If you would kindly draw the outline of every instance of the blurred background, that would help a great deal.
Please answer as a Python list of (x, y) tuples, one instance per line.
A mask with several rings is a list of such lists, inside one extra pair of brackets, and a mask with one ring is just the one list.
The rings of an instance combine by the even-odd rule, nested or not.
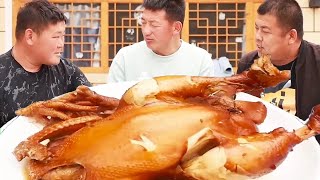
[[(119, 49), (123, 47), (134, 43), (143, 40), (140, 23), (142, 0), (50, 0), (63, 11), (68, 19), (65, 40), (65, 47), (63, 56), (69, 59), (79, 66), (93, 84), (102, 84), (107, 83), (107, 78), (108, 70), (113, 58)], [(254, 35), (255, 37), (254, 24), (257, 8), (263, 0), (186, 0), (186, 16), (181, 38), (187, 42), (205, 49), (212, 54), (212, 59), (215, 60), (226, 57), (229, 61), (232, 67), (232, 73), (236, 71), (238, 61), (244, 53), (248, 52), (255, 49)], [(0, 0), (0, 55), (10, 49), (14, 42), (14, 31), (16, 15), (19, 9), (27, 0)], [(317, 0), (297, 0), (302, 8), (304, 19), (304, 39), (315, 43), (320, 44), (320, 9), (317, 4)]]

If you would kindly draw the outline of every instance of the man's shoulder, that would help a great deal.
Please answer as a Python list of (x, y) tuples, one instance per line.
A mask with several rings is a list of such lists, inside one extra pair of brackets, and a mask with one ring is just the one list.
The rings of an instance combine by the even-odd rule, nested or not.
[(11, 54), (11, 51), (9, 51), (5, 53), (0, 55), (0, 76), (1, 76), (0, 78), (2, 79), (6, 77), (7, 77), (8, 74), (7, 73), (12, 70), (18, 68), (19, 68), (19, 64), (14, 60)]
[[(320, 62), (320, 45), (318, 44), (317, 44), (303, 40), (299, 52), (299, 57), (305, 61), (309, 61), (309, 60), (313, 59), (318, 62)], [(302, 62), (301, 60), (300, 62)]]
[(257, 58), (258, 54), (258, 52), (259, 51), (255, 50), (253, 51), (252, 51), (243, 55), (241, 59), (243, 61), (248, 62), (252, 61)]
[(305, 40), (303, 42), (304, 45), (310, 48), (311, 48), (318, 53), (319, 56), (320, 54), (320, 44), (316, 44), (311, 42), (309, 42)]
[(182, 45), (183, 47), (180, 54), (182, 53), (185, 57), (185, 58), (190, 60), (191, 61), (195, 62), (196, 59), (199, 62), (206, 62), (213, 63), (212, 59), (212, 55), (206, 50), (202, 48), (186, 42), (182, 41)]
[(9, 54), (11, 54), (11, 50), (7, 52), (0, 55), (0, 61), (1, 59), (0, 63), (2, 63), (7, 62), (12, 60), (12, 56)]
[(144, 50), (147, 46), (145, 41), (139, 41), (141, 42), (134, 43), (134, 44), (122, 47), (119, 51), (128, 53), (128, 52), (135, 53), (140, 50)]
[[(60, 58), (60, 63), (56, 65), (47, 66), (49, 71), (65, 72), (64, 73), (67, 71), (69, 72), (69, 71), (73, 72), (76, 67), (77, 67), (73, 62), (68, 59), (64, 58)], [(57, 70), (58, 69), (60, 70)]]
[(182, 47), (183, 45), (185, 49), (189, 52), (195, 52), (203, 54), (208, 54), (210, 53), (206, 50), (202, 48), (189, 43), (184, 41), (182, 41)]
[(76, 68), (80, 68), (69, 59), (65, 58), (60, 58), (60, 63), (57, 65), (55, 66), (61, 68), (61, 67), (65, 67), (69, 69), (72, 68), (72, 69)]
[(258, 58), (258, 54), (257, 50), (253, 51), (252, 51), (242, 56), (242, 57), (238, 63), (238, 66), (237, 73), (240, 73), (248, 69), (253, 64), (254, 60), (254, 59)]
[(63, 76), (74, 77), (77, 79), (75, 80), (70, 80), (74, 82), (70, 82), (74, 85), (74, 83), (75, 83), (79, 85), (82, 84), (84, 85), (91, 86), (91, 85), (79, 67), (70, 60), (65, 58), (60, 58), (60, 62), (58, 65), (52, 66), (48, 66), (49, 68), (48, 72), (53, 72), (54, 75), (60, 75), (62, 74)]
[(73, 63), (68, 59), (64, 58), (60, 58), (60, 63), (58, 64), (69, 65), (73, 65)]
[(307, 45), (310, 46), (316, 47), (320, 47), (320, 44), (316, 44), (312, 42), (305, 40), (303, 40), (302, 43)]

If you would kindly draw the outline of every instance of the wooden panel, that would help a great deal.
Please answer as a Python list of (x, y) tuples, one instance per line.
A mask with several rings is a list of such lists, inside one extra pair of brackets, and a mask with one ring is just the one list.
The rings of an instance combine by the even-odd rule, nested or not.
[(184, 41), (189, 42), (189, 32), (190, 34), (189, 29), (189, 13), (186, 12), (189, 12), (189, 3), (186, 3), (186, 9), (185, 18), (183, 26), (182, 33), (181, 37)]
[(315, 31), (315, 26), (314, 26), (316, 21), (315, 20), (315, 10), (312, 8), (302, 8), (303, 18), (303, 30), (306, 32), (311, 32)]
[(13, 35), (12, 39), (13, 43), (11, 44), (15, 44), (16, 39), (15, 38), (15, 30), (16, 26), (17, 14), (19, 10), (19, 8), (23, 6), (27, 1), (28, 0), (13, 0), (12, 3), (12, 9), (13, 7), (12, 14), (12, 35)]
[(5, 13), (5, 8), (4, 7), (0, 7), (0, 19), (1, 17), (0, 22), (0, 31), (5, 31), (5, 16), (6, 18)]
[(4, 7), (4, 0), (0, 0), (0, 8), (3, 7)]
[(6, 43), (2, 40), (5, 40), (5, 32), (0, 32), (0, 38), (2, 41), (0, 44), (0, 54), (6, 53), (5, 52), (5, 45)]
[(315, 31), (320, 32), (320, 8), (316, 8), (315, 11), (315, 16), (314, 19), (315, 17), (314, 23), (315, 21), (314, 28), (315, 26)]
[(255, 45), (255, 37), (253, 36), (255, 33), (255, 28), (254, 30), (255, 24), (255, 22), (253, 20), (255, 16), (254, 5), (254, 3), (250, 3), (252, 2), (248, 3), (247, 2), (246, 11), (246, 19), (247, 19), (246, 23), (246, 27), (245, 32), (246, 30), (245, 39), (245, 48), (244, 53), (247, 53), (254, 49)]
[(320, 44), (320, 32), (304, 32), (304, 34), (303, 39), (316, 44)]

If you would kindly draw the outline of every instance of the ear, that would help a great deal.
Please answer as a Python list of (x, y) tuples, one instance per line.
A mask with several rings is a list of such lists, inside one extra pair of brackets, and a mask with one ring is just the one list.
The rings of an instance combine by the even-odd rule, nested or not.
[(174, 30), (173, 31), (174, 35), (176, 35), (176, 34), (180, 36), (180, 34), (182, 30), (183, 26), (181, 22), (179, 21), (175, 21), (173, 25)]
[(288, 33), (289, 38), (289, 42), (287, 43), (292, 44), (295, 42), (296, 42), (297, 38), (298, 40), (298, 35), (296, 29), (291, 29)]
[(25, 30), (25, 32), (24, 36), (25, 40), (28, 45), (33, 45), (36, 38), (36, 33), (31, 29), (29, 28)]

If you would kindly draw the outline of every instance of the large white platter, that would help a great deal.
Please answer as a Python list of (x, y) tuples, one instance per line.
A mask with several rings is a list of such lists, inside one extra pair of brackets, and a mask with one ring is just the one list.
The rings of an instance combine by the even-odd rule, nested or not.
[[(320, 147), (315, 139), (312, 138), (296, 146), (281, 165), (273, 172), (258, 179), (261, 180), (275, 180), (284, 179), (301, 180), (299, 179), (308, 180), (316, 180), (320, 179)], [(24, 140), (29, 136), (40, 130), (41, 126), (30, 122), (27, 117), (16, 117), (1, 128), (0, 141), (0, 179), (10, 179), (17, 180), (24, 179), (24, 175), (23, 162), (18, 162), (13, 155), (12, 152), (18, 143)], [(265, 103), (268, 110), (267, 117), (264, 123), (258, 127), (262, 132), (268, 132), (278, 127), (283, 127), (288, 130), (291, 131), (300, 127), (303, 125), (300, 120), (295, 117), (268, 103)], [(96, 92), (103, 95), (119, 98), (134, 82), (126, 82), (128, 83), (109, 84), (97, 86), (92, 88)], [(237, 99), (249, 101), (261, 101), (260, 99), (244, 93), (237, 94)]]

